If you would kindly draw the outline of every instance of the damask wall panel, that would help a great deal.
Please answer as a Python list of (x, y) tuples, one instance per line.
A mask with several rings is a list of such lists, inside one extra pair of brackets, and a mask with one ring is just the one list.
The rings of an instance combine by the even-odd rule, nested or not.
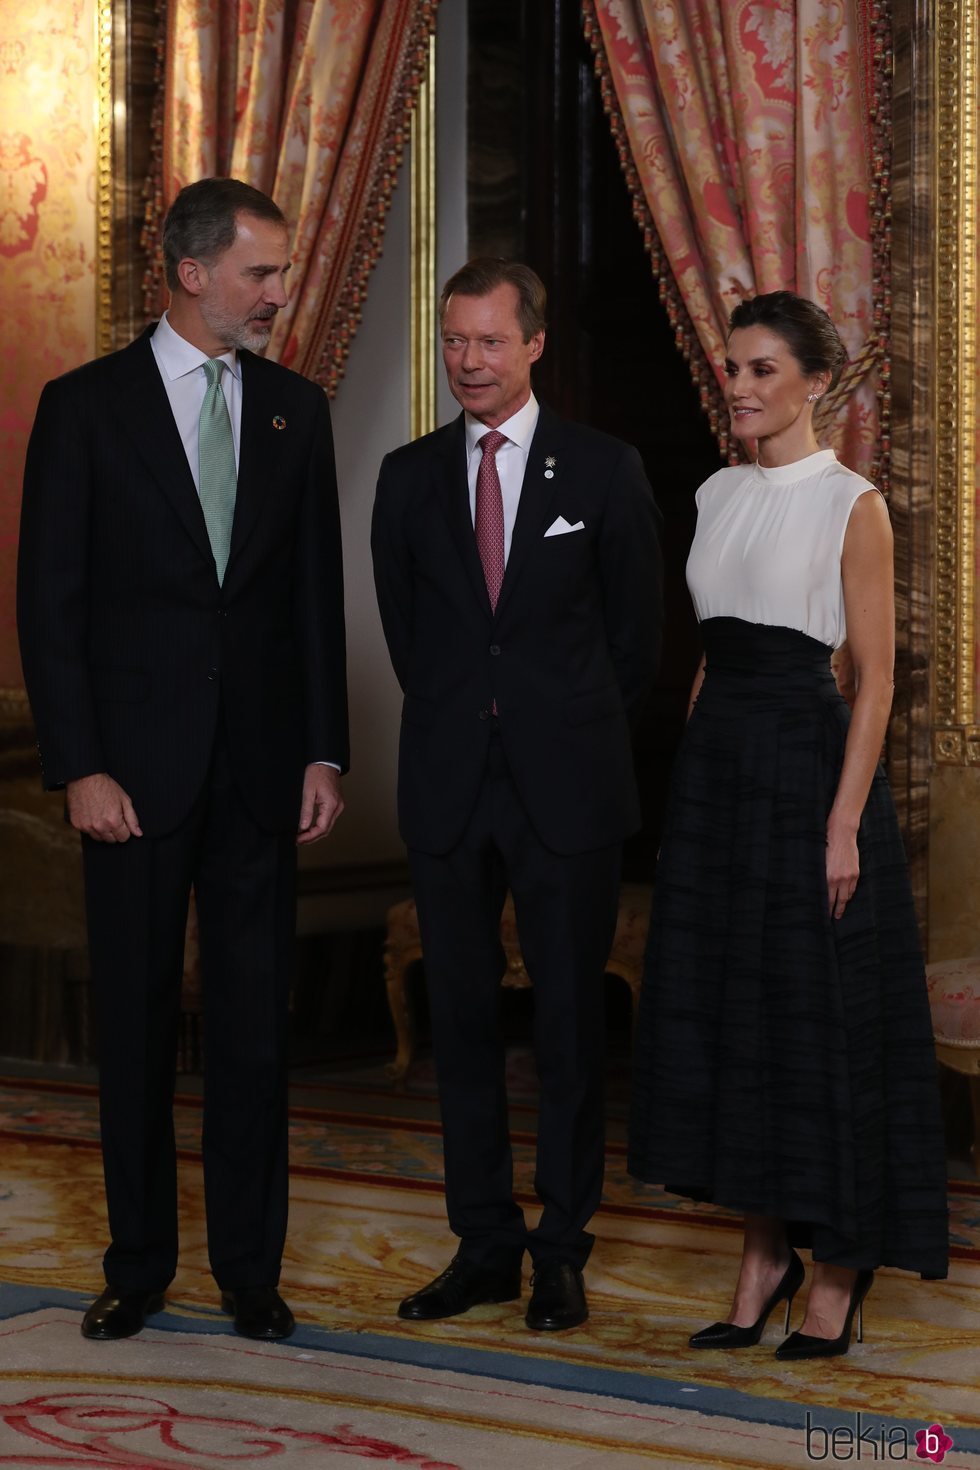
[(95, 355), (96, 311), (95, 307), (97, 88), (96, 0), (3, 0), (0, 40), (0, 310), (0, 689), (22, 686), (15, 631), (14, 584), (22, 474), (27, 441), (42, 383)]

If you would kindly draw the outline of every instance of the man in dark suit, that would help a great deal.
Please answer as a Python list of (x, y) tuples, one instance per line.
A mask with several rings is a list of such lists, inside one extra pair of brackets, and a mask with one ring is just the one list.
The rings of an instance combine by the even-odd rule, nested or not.
[(295, 903), (295, 846), (326, 835), (341, 810), (340, 775), (348, 761), (341, 542), (330, 419), (322, 389), (259, 355), (285, 297), (290, 242), (285, 220), (273, 200), (235, 179), (206, 179), (183, 189), (164, 222), (164, 252), (171, 304), (161, 321), (128, 347), (45, 386), (26, 459), (17, 608), (23, 663), (47, 788), (65, 788), (68, 819), (82, 834), (91, 963), (99, 1026), (101, 1127), (111, 1242), (104, 1258), (106, 1290), (84, 1316), (82, 1334), (103, 1340), (129, 1336), (160, 1308), (177, 1263), (176, 1163), (172, 1111), (184, 933), (190, 888), (195, 888), (202, 968), (206, 1073), (202, 1138), (210, 1263), (236, 1331), (257, 1338), (284, 1338), (295, 1324), (277, 1289), (287, 1214), (286, 1029)]
[[(626, 715), (655, 675), (662, 603), (658, 512), (636, 450), (616, 439), (555, 417), (531, 392), (531, 367), (544, 349), (545, 291), (534, 271), (515, 263), (480, 258), (449, 280), (441, 298), (443, 352), (450, 388), (465, 411), (451, 424), (386, 456), (380, 471), (372, 535), (378, 600), (392, 663), (404, 693), (398, 789), (401, 831), (409, 851), (422, 940), (443, 1124), (447, 1210), (460, 1246), (449, 1269), (398, 1307), (403, 1319), (433, 1320), (520, 1296), (523, 1252), (533, 1256), (533, 1290), (525, 1321), (536, 1330), (572, 1327), (588, 1317), (582, 1273), (593, 1239), (585, 1228), (600, 1199), (603, 1169), (602, 1068), (602, 976), (616, 924), (621, 842), (640, 822)], [(498, 1008), (504, 961), (498, 926), (507, 889), (513, 894), (523, 956), (533, 985), (540, 1107), (535, 1186), (544, 1211), (531, 1232), (514, 1198)]]

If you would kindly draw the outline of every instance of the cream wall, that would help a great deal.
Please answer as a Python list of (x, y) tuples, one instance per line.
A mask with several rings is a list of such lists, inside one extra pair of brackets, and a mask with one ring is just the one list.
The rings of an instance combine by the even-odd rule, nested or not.
[[(334, 867), (398, 862), (405, 858), (396, 821), (396, 770), (401, 694), (390, 668), (375, 600), (369, 548), (370, 522), (378, 469), (383, 455), (409, 438), (410, 376), (410, 149), (406, 156), (388, 220), (382, 257), (371, 277), (364, 315), (332, 408), (344, 539), (352, 762), (344, 788), (346, 810), (331, 838), (303, 854), (304, 865)], [(466, 6), (450, 3), (440, 8), (437, 36), (437, 235), (436, 270), (439, 283), (466, 259), (466, 156), (465, 152)], [(437, 422), (446, 422), (459, 411), (439, 372), (437, 398)]]
[(388, 218), (382, 256), (370, 279), (364, 315), (332, 408), (344, 545), (352, 762), (344, 787), (346, 809), (332, 836), (303, 855), (306, 866), (380, 863), (400, 859), (404, 853), (395, 827), (394, 776), (401, 697), (388, 660), (375, 601), (369, 549), (370, 520), (378, 468), (383, 455), (407, 440), (409, 433), (409, 337), (410, 247), (408, 171), (411, 161), (406, 157)]

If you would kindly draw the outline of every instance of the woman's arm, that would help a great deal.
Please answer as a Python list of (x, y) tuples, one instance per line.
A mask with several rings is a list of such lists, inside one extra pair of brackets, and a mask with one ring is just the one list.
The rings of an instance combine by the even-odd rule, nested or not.
[(699, 665), (693, 680), (689, 698), (687, 713), (688, 720), (692, 713), (698, 697), (704, 677), (706, 662), (706, 656), (702, 655)]
[(894, 625), (893, 539), (886, 506), (879, 493), (869, 491), (858, 498), (852, 509), (845, 536), (841, 565), (848, 641), (853, 659), (856, 690), (839, 783), (827, 824), (827, 869), (828, 899), (831, 914), (839, 919), (855, 890), (859, 876), (857, 833), (886, 732), (893, 697)]
[(835, 651), (831, 659), (831, 669), (838, 687), (838, 691), (849, 706), (853, 708), (856, 691), (854, 681), (855, 675), (854, 666), (850, 648), (846, 639)]

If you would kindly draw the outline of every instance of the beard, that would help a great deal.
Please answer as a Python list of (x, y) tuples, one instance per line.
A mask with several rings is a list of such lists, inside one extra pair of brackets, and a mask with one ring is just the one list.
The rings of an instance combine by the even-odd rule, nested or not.
[(271, 305), (252, 317), (244, 320), (216, 304), (201, 299), (199, 310), (204, 321), (226, 349), (245, 349), (253, 351), (261, 351), (268, 345), (277, 308)]

